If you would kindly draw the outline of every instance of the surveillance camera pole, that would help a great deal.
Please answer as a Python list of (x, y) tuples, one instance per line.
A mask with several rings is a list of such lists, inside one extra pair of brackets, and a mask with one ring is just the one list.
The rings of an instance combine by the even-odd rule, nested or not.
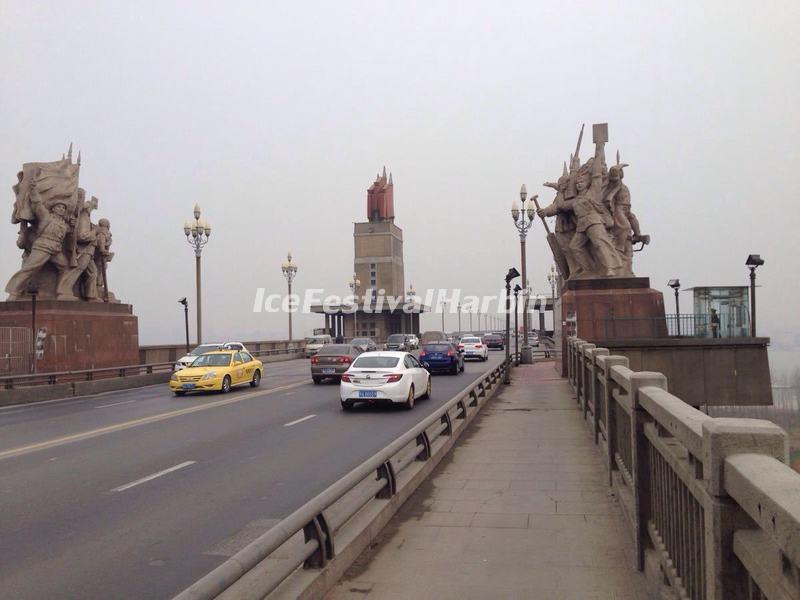
[(510, 357), (510, 301), (511, 291), (510, 280), (506, 278), (506, 284), (505, 288), (506, 292), (505, 305), (505, 322), (505, 362), (506, 364), (504, 372), (504, 384), (510, 384), (510, 370), (511, 366)]
[(751, 311), (751, 337), (756, 337), (756, 292), (755, 288), (756, 276), (755, 271), (757, 266), (750, 266), (750, 289)]
[(188, 312), (188, 301), (185, 301), (184, 304), (185, 328), (186, 351), (187, 355), (190, 351), (189, 329)]
[(35, 374), (37, 371), (37, 362), (36, 347), (37, 337), (36, 314), (36, 310), (37, 296), (39, 292), (38, 286), (32, 282), (28, 282), (27, 291), (31, 298), (31, 322), (32, 342), (31, 367), (30, 365), (31, 372)]

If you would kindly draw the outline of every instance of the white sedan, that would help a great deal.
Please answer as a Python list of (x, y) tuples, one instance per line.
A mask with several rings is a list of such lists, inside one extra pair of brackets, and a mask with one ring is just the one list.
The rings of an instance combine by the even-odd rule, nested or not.
[(458, 345), (459, 349), (464, 350), (464, 359), (477, 358), (483, 361), (488, 360), (488, 348), (480, 337), (474, 336), (476, 337), (465, 337), (461, 339)]
[(407, 410), (413, 408), (416, 399), (429, 397), (431, 392), (431, 375), (412, 354), (404, 352), (381, 351), (362, 354), (341, 377), (340, 394), (342, 408), (347, 410), (357, 403), (383, 403), (402, 404)]

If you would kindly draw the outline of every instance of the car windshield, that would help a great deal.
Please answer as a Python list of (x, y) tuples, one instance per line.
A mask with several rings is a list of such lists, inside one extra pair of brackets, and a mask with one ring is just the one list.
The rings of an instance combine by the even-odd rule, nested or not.
[(465, 338), (461, 339), (462, 343), (468, 343), (472, 344), (481, 342), (481, 339), (476, 337), (467, 337), (469, 338)]
[(392, 368), (396, 367), (400, 358), (387, 356), (362, 356), (355, 361), (354, 368), (363, 368), (367, 369), (372, 368)]
[(231, 354), (207, 354), (198, 357), (192, 362), (191, 367), (216, 367), (229, 366), (231, 359)]
[(387, 338), (387, 342), (394, 343), (398, 342), (402, 342), (404, 341), (406, 336), (402, 334), (393, 334), (395, 335), (391, 335)]
[(326, 338), (320, 337), (308, 337), (310, 338), (306, 338), (306, 343), (309, 344), (323, 344), (326, 342)]
[(353, 345), (368, 345), (371, 341), (367, 338), (357, 338), (352, 340)]
[(219, 345), (200, 345), (190, 352), (190, 355), (195, 356), (199, 356), (208, 352), (214, 351), (219, 349)]
[(350, 346), (343, 344), (329, 344), (322, 347), (318, 353), (318, 355), (326, 355), (330, 354), (337, 355), (345, 355), (350, 354)]
[(451, 350), (451, 346), (447, 344), (432, 344), (423, 346), (426, 352), (447, 352)]

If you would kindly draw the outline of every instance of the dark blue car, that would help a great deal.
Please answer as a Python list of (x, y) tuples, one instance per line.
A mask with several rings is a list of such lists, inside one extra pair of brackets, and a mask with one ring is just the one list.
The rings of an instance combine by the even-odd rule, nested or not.
[(423, 345), (420, 351), (419, 360), (429, 372), (448, 372), (452, 374), (457, 374), (464, 371), (464, 355), (454, 344), (447, 342), (430, 342)]

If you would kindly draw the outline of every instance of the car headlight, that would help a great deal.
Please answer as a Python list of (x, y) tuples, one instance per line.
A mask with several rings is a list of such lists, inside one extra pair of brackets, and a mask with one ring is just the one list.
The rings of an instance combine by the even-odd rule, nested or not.
[(217, 375), (217, 373), (213, 371), (202, 376), (201, 380), (205, 381), (208, 380), (214, 379)]
[(171, 376), (171, 381), (178, 381), (178, 378), (176, 373), (173, 373)]

